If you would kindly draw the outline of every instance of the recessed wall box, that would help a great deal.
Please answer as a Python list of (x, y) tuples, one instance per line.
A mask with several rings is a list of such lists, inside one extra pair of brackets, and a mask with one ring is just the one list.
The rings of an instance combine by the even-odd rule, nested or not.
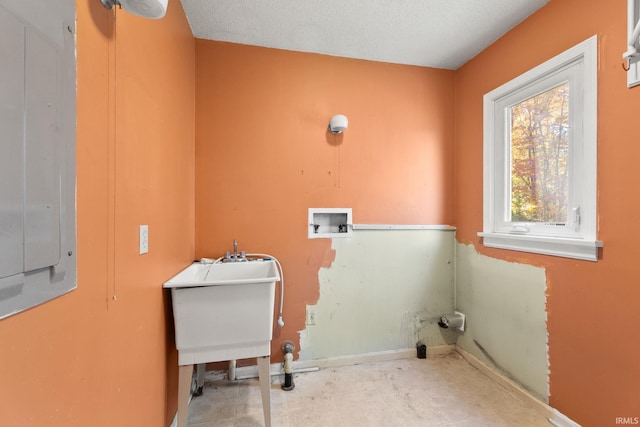
[(308, 213), (308, 238), (322, 238), (345, 237), (351, 237), (353, 228), (352, 215), (352, 208), (309, 208)]

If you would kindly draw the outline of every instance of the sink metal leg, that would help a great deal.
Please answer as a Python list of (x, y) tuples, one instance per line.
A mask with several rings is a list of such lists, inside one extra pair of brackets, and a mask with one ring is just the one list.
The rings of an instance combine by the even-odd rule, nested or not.
[(178, 401), (178, 414), (177, 423), (178, 427), (187, 427), (187, 421), (188, 405), (191, 387), (193, 370), (193, 365), (184, 365), (179, 367)]
[(206, 371), (206, 364), (204, 363), (200, 363), (202, 364), (197, 364), (196, 375), (196, 389), (194, 393), (194, 396), (199, 396), (203, 394), (203, 389)]
[(270, 356), (257, 357), (259, 379), (262, 401), (265, 423), (265, 427), (271, 427), (271, 415), (270, 392), (271, 388), (270, 379)]

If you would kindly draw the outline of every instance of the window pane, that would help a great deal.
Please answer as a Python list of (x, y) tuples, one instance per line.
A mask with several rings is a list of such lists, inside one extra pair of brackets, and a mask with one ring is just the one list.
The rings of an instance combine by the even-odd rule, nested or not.
[(565, 83), (528, 99), (509, 108), (510, 123), (511, 177), (511, 222), (567, 223), (568, 198), (569, 102), (569, 84)]

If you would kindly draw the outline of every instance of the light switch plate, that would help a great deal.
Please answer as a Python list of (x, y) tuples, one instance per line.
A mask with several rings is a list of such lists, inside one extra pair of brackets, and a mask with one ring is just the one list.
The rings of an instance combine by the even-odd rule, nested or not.
[(140, 225), (139, 230), (139, 254), (144, 254), (148, 253), (148, 238), (149, 236), (148, 225)]

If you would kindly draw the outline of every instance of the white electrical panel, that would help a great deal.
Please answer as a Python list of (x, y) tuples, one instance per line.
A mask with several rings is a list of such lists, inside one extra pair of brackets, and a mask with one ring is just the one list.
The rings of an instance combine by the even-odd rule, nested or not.
[(22, 311), (68, 292), (76, 287), (75, 192), (75, 122), (76, 118), (75, 27), (75, 0), (33, 3), (20, 0), (0, 0), (0, 132), (0, 261), (0, 318)]

